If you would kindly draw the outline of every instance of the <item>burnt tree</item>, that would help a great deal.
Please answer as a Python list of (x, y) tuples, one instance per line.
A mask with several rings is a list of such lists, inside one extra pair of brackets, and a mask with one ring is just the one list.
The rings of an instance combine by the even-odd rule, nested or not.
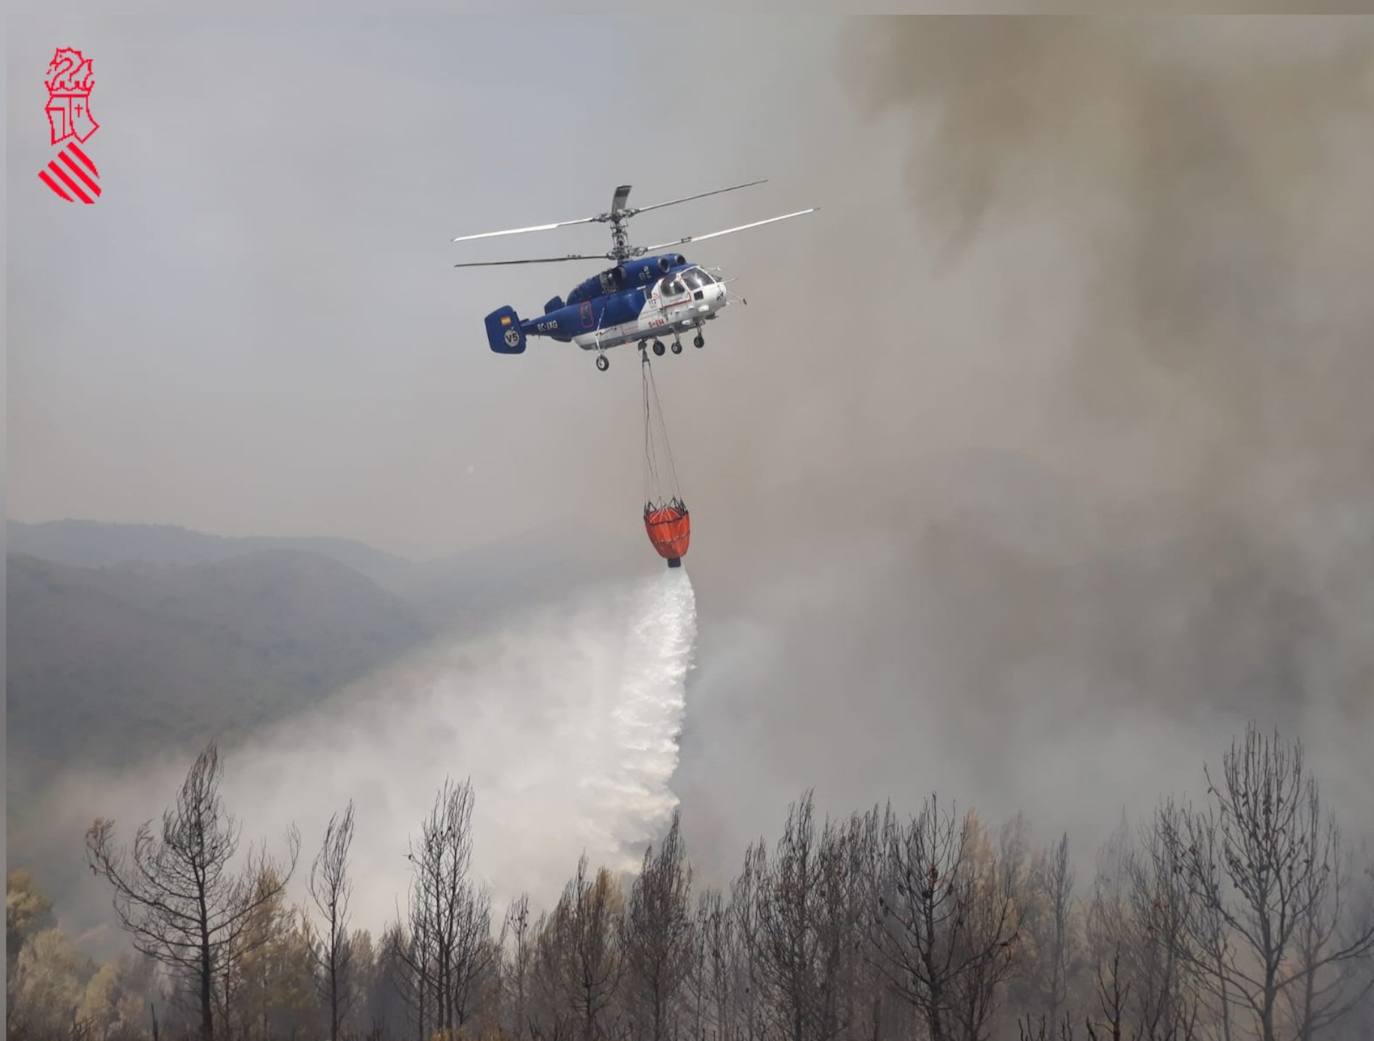
[(1004, 872), (978, 850), (980, 830), (971, 814), (958, 818), (931, 798), (917, 816), (904, 825), (890, 821), (886, 829), (886, 852), (873, 937), (877, 966), (923, 1021), (931, 1041), (950, 1041), (983, 1029), (992, 1000), (1009, 967), (1012, 945), (1018, 935), (1020, 913)]
[(1333, 818), (1323, 810), (1315, 780), (1306, 772), (1301, 744), (1264, 736), (1252, 725), (1223, 757), (1221, 777), (1206, 773), (1211, 804), (1206, 811), (1185, 811), (1167, 837), (1199, 912), (1190, 921), (1198, 967), (1209, 974), (1224, 1004), (1235, 1004), (1252, 1015), (1260, 1041), (1275, 1041), (1283, 1032), (1280, 1016), (1286, 1002), (1292, 1001), (1304, 1036), (1339, 1017), (1344, 1003), (1328, 1004), (1318, 996), (1319, 981), (1374, 954), (1374, 922), (1341, 932), (1341, 843)]
[(347, 874), (348, 856), (354, 832), (354, 808), (350, 800), (342, 816), (332, 815), (327, 825), (321, 847), (313, 863), (309, 881), (309, 892), (322, 920), (319, 936), (312, 948), (320, 991), (329, 1008), (331, 1041), (339, 1041), (341, 1021), (346, 1013), (351, 991), (351, 971), (352, 949), (347, 934), (352, 887)]
[(651, 845), (645, 852), (640, 874), (633, 882), (622, 923), (622, 948), (624, 952), (627, 993), (636, 1027), (635, 1036), (653, 1041), (665, 1041), (675, 1002), (692, 967), (693, 920), (690, 912), (691, 870), (686, 863), (680, 832), (679, 815), (675, 812), (668, 832), (656, 854)]
[(270, 935), (246, 940), (246, 930), (256, 912), (277, 900), (295, 868), (300, 839), (293, 828), (288, 835), (288, 862), (284, 868), (268, 859), (262, 846), (250, 849), (241, 872), (233, 872), (230, 865), (238, 852), (241, 832), (239, 822), (225, 811), (219, 793), (222, 770), (216, 746), (212, 743), (196, 758), (177, 796), (175, 806), (166, 810), (156, 832), (150, 820), (138, 827), (131, 852), (114, 846), (114, 821), (97, 819), (85, 835), (89, 866), (113, 886), (113, 908), (136, 949), (161, 963), (196, 993), (202, 1041), (214, 1041), (215, 978), (227, 967), (230, 954), (242, 955), (250, 945), (268, 942)]

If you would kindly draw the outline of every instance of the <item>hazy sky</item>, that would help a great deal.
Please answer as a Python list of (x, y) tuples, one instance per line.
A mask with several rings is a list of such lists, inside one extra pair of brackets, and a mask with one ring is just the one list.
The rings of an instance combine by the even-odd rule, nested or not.
[[(606, 376), (576, 347), (535, 342), (522, 358), (490, 354), (480, 319), (503, 302), (533, 314), (596, 266), (454, 271), (453, 261), (605, 249), (603, 227), (454, 246), (452, 235), (601, 213), (621, 182), (639, 205), (766, 175), (768, 186), (650, 214), (632, 225), (637, 242), (654, 242), (820, 204), (817, 215), (704, 244), (688, 254), (732, 273), (750, 306), (732, 306), (710, 330), (707, 349), (661, 360), (658, 381), (695, 530), (690, 558), (702, 633), (678, 780), (691, 831), (731, 857), (808, 784), (827, 808), (915, 798), (936, 785), (1001, 814), (1022, 806), (1049, 827), (1105, 821), (1191, 779), (1248, 717), (1305, 734), (1347, 800), (1373, 785), (1374, 578), (1369, 270), (1374, 270), (1374, 22), (846, 22), (822, 18), (750, 19), (427, 19), (14, 22), (9, 42), (9, 509), (12, 517), (160, 521), (229, 534), (343, 534), (415, 556), (444, 553), (570, 518), (641, 556), (639, 374), (632, 348), (616, 350)], [(55, 43), (77, 45), (95, 60), (99, 206), (60, 205), (33, 176), (49, 155), (41, 79)]]
[[(822, 216), (714, 243), (701, 259), (725, 266), (755, 298), (715, 326), (709, 351), (683, 359), (660, 380), (688, 482), (695, 461), (687, 446), (695, 423), (768, 440), (764, 395), (783, 390), (786, 360), (813, 337), (811, 308), (831, 330), (856, 277), (825, 260), (826, 242), (900, 230), (895, 171), (853, 186), (846, 199), (833, 190), (839, 154), (861, 148), (833, 74), (835, 21), (732, 19), (732, 31), (581, 18), (504, 21), (484, 18), (311, 21), (129, 22), (19, 23), (10, 43), (10, 182), (15, 203), (10, 244), (11, 515), (26, 521), (71, 516), (174, 523), (226, 533), (339, 533), (422, 556), (473, 544), (557, 508), (631, 526), (640, 492), (637, 358), (629, 347), (602, 377), (578, 348), (538, 341), (523, 358), (495, 357), (486, 347), (481, 317), (507, 301), (528, 315), (597, 268), (590, 264), (456, 272), (455, 260), (606, 250), (611, 243), (603, 226), (459, 246), (454, 234), (602, 213), (616, 184), (631, 183), (641, 204), (764, 176), (771, 185), (648, 215), (634, 225), (636, 241), (661, 241), (821, 203)], [(89, 142), (106, 193), (95, 208), (60, 205), (34, 177), (49, 154), (41, 79), (56, 37), (76, 39), (96, 63), (92, 108), (103, 127)], [(741, 402), (723, 395), (740, 383), (754, 389)], [(890, 209), (858, 213), (883, 192)]]

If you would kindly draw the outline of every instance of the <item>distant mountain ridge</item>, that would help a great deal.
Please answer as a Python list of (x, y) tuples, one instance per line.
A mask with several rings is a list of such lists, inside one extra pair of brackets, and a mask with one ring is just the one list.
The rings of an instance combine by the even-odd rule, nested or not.
[(377, 549), (359, 541), (334, 537), (220, 536), (171, 525), (127, 524), (70, 519), (34, 524), (8, 520), (6, 526), (6, 551), (79, 567), (105, 567), (133, 563), (177, 565), (210, 564), (259, 550), (285, 549), (316, 553), (342, 563), (378, 581), (389, 582), (415, 566), (414, 562)]

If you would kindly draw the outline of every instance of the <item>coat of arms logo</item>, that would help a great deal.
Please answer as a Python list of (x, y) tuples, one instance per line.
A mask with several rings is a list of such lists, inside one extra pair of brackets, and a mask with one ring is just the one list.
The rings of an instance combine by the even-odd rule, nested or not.
[(91, 60), (74, 48), (58, 47), (50, 61), (44, 83), (49, 95), (45, 110), (50, 128), (50, 144), (57, 145), (68, 142), (37, 176), (55, 194), (63, 200), (91, 205), (100, 196), (99, 173), (94, 162), (81, 147), (100, 127), (90, 111), (90, 96), (95, 83)]

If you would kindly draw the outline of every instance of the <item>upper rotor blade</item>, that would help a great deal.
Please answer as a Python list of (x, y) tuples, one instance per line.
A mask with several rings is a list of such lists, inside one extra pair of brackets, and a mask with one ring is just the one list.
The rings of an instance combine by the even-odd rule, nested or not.
[(547, 263), (555, 262), (589, 260), (606, 260), (608, 255), (602, 254), (596, 255), (567, 255), (559, 257), (519, 259), (495, 261), (457, 263), (452, 266), (457, 267), (500, 266), (522, 264)]
[(645, 252), (651, 252), (662, 248), (696, 242), (757, 227), (817, 211), (820, 207), (816, 207), (783, 215), (702, 235), (688, 236), (680, 239), (645, 247)]
[(636, 214), (684, 202), (702, 198), (721, 193), (740, 189), (765, 183), (767, 179), (761, 179), (741, 184), (715, 190), (634, 209), (631, 212)]
[(595, 222), (600, 218), (590, 217), (532, 226), (474, 234), (456, 237), (452, 241), (457, 242), (538, 231), (556, 229), (565, 226)]

